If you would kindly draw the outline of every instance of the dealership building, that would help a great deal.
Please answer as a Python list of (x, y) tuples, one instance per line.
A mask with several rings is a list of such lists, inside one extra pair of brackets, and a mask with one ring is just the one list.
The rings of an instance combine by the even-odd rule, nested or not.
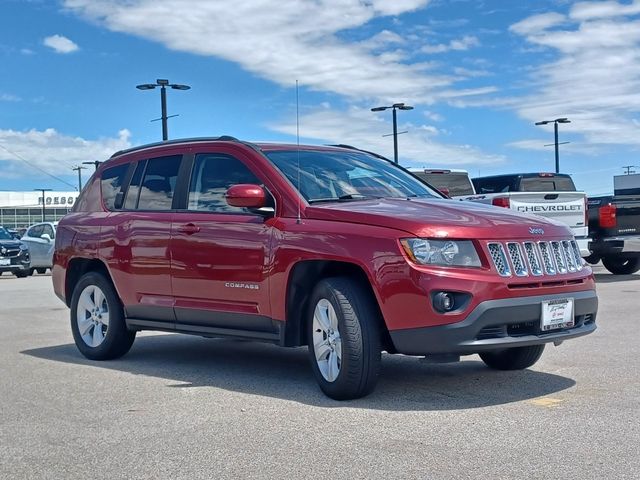
[[(42, 221), (43, 215), (43, 199), (42, 192), (38, 191), (0, 191), (0, 225), (9, 228), (14, 228), (27, 227), (35, 223)], [(44, 217), (46, 221), (53, 221), (58, 220), (67, 213), (68, 213), (78, 198), (78, 191), (67, 192), (63, 191), (46, 191), (44, 194)]]

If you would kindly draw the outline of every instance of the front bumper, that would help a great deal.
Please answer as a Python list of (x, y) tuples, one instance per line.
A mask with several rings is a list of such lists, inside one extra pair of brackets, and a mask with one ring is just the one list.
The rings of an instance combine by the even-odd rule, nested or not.
[(0, 257), (0, 263), (4, 263), (8, 262), (8, 264), (0, 264), (0, 272), (4, 272), (11, 271), (9, 272), (29, 270), (30, 268), (30, 257), (28, 253), (17, 256), (11, 257)]
[[(471, 354), (484, 351), (541, 344), (562, 341), (592, 333), (597, 328), (595, 323), (598, 304), (595, 290), (584, 291), (550, 295), (522, 297), (486, 301), (479, 304), (463, 321), (451, 324), (437, 326), (395, 330), (389, 332), (396, 351), (406, 355), (453, 354)], [(574, 313), (575, 327), (545, 332), (540, 331), (542, 301), (567, 298), (574, 298)]]

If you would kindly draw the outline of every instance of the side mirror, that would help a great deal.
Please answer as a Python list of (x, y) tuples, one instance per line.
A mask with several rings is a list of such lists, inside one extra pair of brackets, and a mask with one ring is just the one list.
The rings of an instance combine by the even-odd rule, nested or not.
[(237, 207), (252, 208), (258, 209), (266, 206), (267, 202), (267, 194), (261, 186), (252, 184), (238, 184), (230, 187), (225, 194), (225, 198), (229, 206)]
[(40, 238), (47, 241), (47, 242), (51, 242), (52, 240), (50, 236), (50, 235), (45, 233), (40, 236)]
[(450, 198), (450, 192), (449, 188), (445, 187), (442, 187), (438, 189), (439, 192), (445, 196), (445, 197)]

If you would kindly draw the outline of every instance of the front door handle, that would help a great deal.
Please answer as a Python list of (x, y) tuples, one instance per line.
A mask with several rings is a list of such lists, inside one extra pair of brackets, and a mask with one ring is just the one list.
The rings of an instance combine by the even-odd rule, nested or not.
[(178, 227), (178, 231), (183, 234), (190, 235), (194, 234), (200, 231), (200, 227), (192, 223), (188, 223)]

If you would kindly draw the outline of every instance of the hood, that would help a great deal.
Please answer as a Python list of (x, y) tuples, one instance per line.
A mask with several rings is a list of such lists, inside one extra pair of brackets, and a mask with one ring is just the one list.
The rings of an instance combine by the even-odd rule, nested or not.
[(537, 216), (521, 214), (505, 208), (447, 199), (402, 199), (387, 198), (362, 201), (351, 201), (312, 205), (305, 210), (307, 218), (313, 219), (364, 224), (391, 228), (404, 231), (419, 237), (486, 239), (534, 239), (548, 237), (568, 237), (572, 235), (570, 229), (563, 224)]
[(19, 248), (22, 242), (18, 240), (0, 240), (0, 248), (5, 247), (3, 248), (10, 249), (15, 249)]

